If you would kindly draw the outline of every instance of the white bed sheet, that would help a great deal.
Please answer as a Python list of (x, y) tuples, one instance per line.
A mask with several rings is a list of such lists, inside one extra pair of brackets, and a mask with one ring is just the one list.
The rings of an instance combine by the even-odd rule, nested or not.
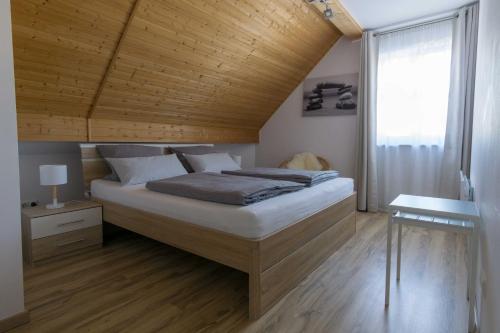
[(207, 227), (251, 239), (261, 238), (299, 221), (347, 197), (353, 193), (353, 180), (349, 178), (338, 178), (295, 192), (286, 194), (246, 206), (237, 206), (197, 200), (155, 192), (145, 188), (145, 184), (126, 186), (121, 186), (119, 182), (100, 180), (94, 180), (91, 184), (91, 193), (93, 197), (123, 205), (129, 207)]

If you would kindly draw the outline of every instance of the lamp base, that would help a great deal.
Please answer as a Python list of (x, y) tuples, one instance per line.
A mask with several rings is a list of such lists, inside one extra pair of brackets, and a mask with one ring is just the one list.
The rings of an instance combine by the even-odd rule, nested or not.
[(64, 203), (58, 203), (54, 204), (47, 204), (46, 207), (48, 209), (55, 209), (62, 208), (64, 207)]

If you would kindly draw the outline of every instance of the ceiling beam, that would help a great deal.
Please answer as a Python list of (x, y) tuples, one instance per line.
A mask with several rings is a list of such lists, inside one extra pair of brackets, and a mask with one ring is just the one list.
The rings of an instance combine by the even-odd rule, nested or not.
[(96, 108), (102, 93), (103, 89), (106, 84), (108, 80), (109, 74), (114, 66), (116, 61), (124, 39), (128, 32), (134, 17), (140, 4), (141, 0), (135, 0), (133, 7), (132, 7), (126, 23), (124, 27), (115, 49), (111, 58), (101, 81), (94, 97), (93, 102), (90, 107), (87, 118), (91, 118)]
[[(329, 19), (344, 35), (350, 38), (356, 39), (361, 37), (363, 29), (344, 7), (340, 0), (328, 0), (328, 6), (332, 9), (334, 13), (333, 17)], [(318, 9), (322, 14), (325, 9), (325, 5), (317, 0), (311, 4)]]

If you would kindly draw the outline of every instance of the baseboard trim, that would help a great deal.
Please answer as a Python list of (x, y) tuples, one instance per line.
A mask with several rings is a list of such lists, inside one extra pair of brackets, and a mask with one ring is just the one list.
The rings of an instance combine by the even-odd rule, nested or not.
[(31, 320), (30, 319), (29, 311), (24, 311), (10, 317), (0, 320), (0, 333), (2, 333), (19, 326), (27, 323)]

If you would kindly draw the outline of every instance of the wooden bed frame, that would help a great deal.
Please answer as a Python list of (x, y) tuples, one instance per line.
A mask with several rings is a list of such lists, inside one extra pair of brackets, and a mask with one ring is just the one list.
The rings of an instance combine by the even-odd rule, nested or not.
[[(249, 239), (186, 222), (154, 214), (115, 203), (95, 199), (103, 204), (103, 217), (104, 221), (178, 248), (242, 271), (249, 274), (249, 319), (259, 318), (305, 278), (355, 234), (356, 228), (356, 214), (355, 210), (356, 192), (348, 197), (304, 219), (260, 239)], [(80, 144), (81, 151), (84, 181), (87, 192), (92, 180), (101, 178), (110, 172), (104, 161), (98, 154), (93, 144)]]

